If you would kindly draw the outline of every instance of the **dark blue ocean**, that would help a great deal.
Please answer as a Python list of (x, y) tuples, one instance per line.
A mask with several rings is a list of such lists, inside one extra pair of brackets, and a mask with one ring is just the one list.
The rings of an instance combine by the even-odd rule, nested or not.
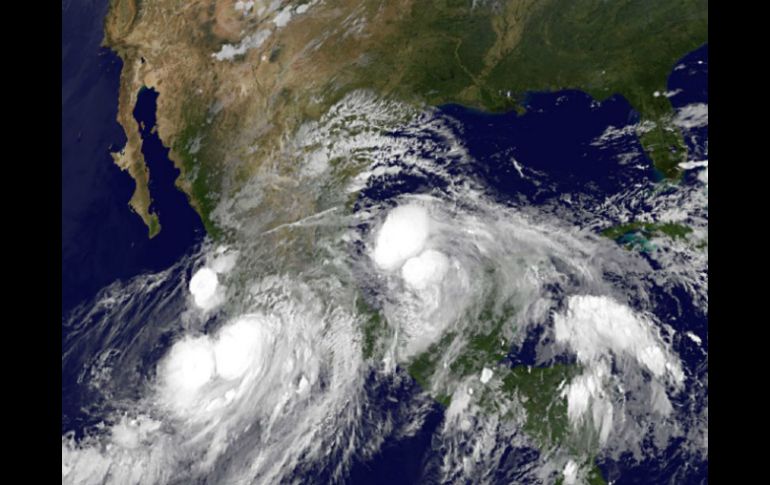
[[(154, 198), (152, 208), (159, 215), (162, 231), (150, 241), (146, 226), (127, 206), (134, 187), (133, 180), (114, 165), (109, 153), (125, 144), (125, 137), (116, 120), (121, 59), (100, 46), (107, 0), (83, 1), (63, 2), (62, 21), (62, 317), (112, 282), (167, 268), (200, 243), (206, 234), (199, 218), (173, 183), (178, 173), (168, 158), (168, 151), (153, 132), (157, 93), (147, 88), (140, 93), (134, 116), (140, 122), (144, 154), (150, 170), (150, 191)], [(640, 157), (631, 164), (619, 165), (617, 154), (590, 144), (610, 125), (621, 127), (635, 123), (639, 117), (625, 99), (616, 95), (599, 104), (579, 90), (553, 93), (532, 93), (527, 97), (525, 113), (489, 114), (454, 105), (441, 106), (441, 111), (462, 123), (464, 143), (479, 164), (472, 168), (474, 177), (483, 180), (492, 195), (505, 202), (525, 200), (534, 204), (553, 202), (562, 192), (581, 192), (591, 198), (618, 191), (629, 184), (656, 180), (654, 170), (632, 134), (623, 143), (626, 149), (638, 150)], [(348, 483), (420, 483), (429, 478), (434, 433), (443, 418), (442, 408), (436, 403), (422, 430), (408, 439), (387, 441), (375, 458), (353, 464)], [(664, 458), (639, 464), (629, 459), (598, 462), (604, 476), (618, 484), (670, 482), (707, 483), (708, 462), (690, 462), (673, 443)], [(674, 107), (708, 102), (708, 46), (703, 46), (676, 63), (686, 67), (673, 69), (667, 84)], [(707, 316), (701, 309), (687, 307), (685, 295), (660, 294), (659, 316), (677, 316), (683, 331), (691, 330), (703, 339), (703, 349), (708, 349)], [(390, 397), (400, 401), (420, 398), (417, 384), (395, 387), (372, 376), (368, 391), (383, 408), (375, 411), (399, 423), (398, 409), (389, 409)], [(62, 369), (62, 431), (78, 428), (80, 403), (75, 369)], [(432, 188), (432, 179), (405, 178), (361, 192), (361, 200), (380, 200)], [(509, 449), (498, 469), (501, 482), (510, 482), (518, 468), (537, 459), (537, 450)], [(683, 338), (676, 346), (689, 368), (707, 366), (704, 355)], [(549, 174), (550, 185), (538, 186), (520, 175), (510, 162), (512, 157), (526, 166)], [(699, 127), (685, 134), (691, 154), (707, 153), (708, 127)], [(509, 355), (510, 364), (534, 362), (534, 336)], [(326, 471), (309, 468), (297, 473), (323, 480)], [(631, 167), (642, 163), (644, 169)]]
[(143, 151), (151, 173), (150, 188), (154, 199), (152, 208), (159, 214), (162, 227), (161, 233), (152, 240), (148, 240), (148, 230), (139, 217), (130, 211), (128, 203), (134, 188), (133, 180), (113, 163), (110, 152), (125, 145), (125, 135), (116, 120), (119, 83), (122, 62), (112, 51), (100, 47), (102, 39), (102, 23), (108, 7), (107, 0), (93, 1), (76, 0), (63, 5), (62, 20), (62, 304), (63, 315), (80, 303), (91, 298), (102, 288), (116, 280), (123, 280), (147, 271), (157, 271), (168, 267), (204, 236), (204, 229), (196, 213), (190, 208), (185, 196), (173, 186), (178, 172), (168, 160), (166, 150), (159, 141), (157, 135), (148, 133), (155, 123), (155, 96), (152, 91), (145, 91), (140, 96), (134, 117), (145, 123)]
[[(607, 195), (620, 193), (633, 184), (649, 185), (661, 179), (632, 130), (613, 142), (613, 147), (593, 143), (610, 126), (621, 128), (636, 124), (641, 117), (621, 95), (614, 95), (599, 103), (584, 92), (570, 90), (551, 93), (533, 92), (525, 96), (525, 113), (491, 114), (452, 104), (440, 107), (440, 113), (460, 122), (457, 131), (470, 154), (478, 163), (471, 165), (447, 165), (442, 167), (457, 178), (467, 177), (481, 182), (492, 198), (509, 205), (559, 205), (562, 193), (581, 194), (583, 204), (601, 203)], [(380, 455), (370, 461), (357, 463), (352, 474), (355, 483), (422, 483), (430, 480), (431, 437), (443, 411), (438, 405), (419, 434), (399, 442), (386, 442)], [(616, 484), (680, 483), (697, 484), (708, 482), (708, 462), (688, 455), (682, 448), (680, 440), (673, 442), (655, 458), (639, 463), (625, 454), (620, 460), (598, 459), (597, 463), (605, 479)], [(675, 321), (679, 332), (691, 331), (703, 340), (700, 348), (688, 338), (678, 338), (673, 346), (693, 375), (701, 377), (707, 372), (708, 330), (707, 309), (696, 308), (683, 288), (665, 290), (648, 280), (652, 287), (656, 315), (664, 321)], [(667, 82), (669, 98), (674, 109), (696, 103), (708, 103), (708, 44), (685, 56), (674, 65)], [(385, 175), (363, 190), (355, 206), (358, 211), (375, 202), (388, 201), (404, 194), (445, 190), (447, 181), (430, 174)], [(507, 448), (495, 474), (501, 483), (522, 482), (515, 470), (538, 459), (538, 450)], [(519, 348), (513, 348), (504, 361), (509, 365), (535, 365), (535, 347), (544, 329), (536, 327)], [(682, 130), (691, 160), (707, 159), (708, 125)], [(702, 410), (704, 390), (690, 381), (688, 391), (671, 400), (674, 406), (695, 413)], [(546, 174), (544, 178), (522, 176), (511, 159), (530, 169)], [(681, 183), (691, 183), (693, 175), (685, 174)], [(636, 154), (631, 159), (619, 157), (620, 152)], [(610, 275), (622, 285), (624, 275)], [(700, 396), (693, 403), (690, 391)]]
[[(114, 53), (100, 46), (102, 39), (102, 22), (107, 10), (107, 0), (91, 2), (78, 0), (63, 4), (62, 21), (62, 303), (63, 322), (75, 307), (93, 300), (99, 290), (116, 281), (123, 281), (145, 272), (156, 272), (167, 268), (202, 241), (205, 231), (198, 216), (189, 205), (185, 195), (173, 186), (178, 172), (167, 158), (168, 151), (151, 131), (154, 125), (157, 94), (151, 90), (142, 90), (134, 114), (142, 127), (143, 152), (150, 170), (150, 189), (154, 198), (151, 210), (159, 214), (162, 231), (150, 241), (147, 228), (139, 217), (130, 210), (128, 203), (134, 188), (134, 181), (113, 163), (110, 152), (122, 147), (127, 139), (116, 120), (119, 83), (122, 62)], [(102, 418), (85, 412), (91, 394), (77, 381), (80, 368), (62, 361), (62, 432), (74, 430), (79, 436), (85, 427), (93, 425)], [(62, 326), (62, 353), (65, 349), (68, 327)]]

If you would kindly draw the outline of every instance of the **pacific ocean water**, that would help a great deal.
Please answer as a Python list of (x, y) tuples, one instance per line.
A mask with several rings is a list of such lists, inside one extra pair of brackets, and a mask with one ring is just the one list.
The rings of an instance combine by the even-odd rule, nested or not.
[[(76, 0), (62, 5), (62, 212), (61, 227), (62, 245), (61, 306), (63, 322), (79, 304), (89, 304), (101, 289), (117, 281), (123, 281), (146, 272), (157, 272), (169, 267), (203, 240), (205, 231), (199, 217), (190, 206), (185, 195), (173, 185), (178, 173), (168, 158), (168, 152), (154, 132), (157, 93), (150, 89), (142, 90), (133, 114), (140, 124), (143, 141), (142, 151), (150, 171), (150, 188), (153, 199), (151, 210), (159, 214), (162, 230), (154, 239), (148, 239), (148, 229), (128, 204), (135, 185), (130, 176), (115, 165), (109, 153), (123, 147), (127, 139), (117, 121), (118, 93), (122, 62), (111, 50), (101, 47), (104, 17), (108, 6), (107, 0), (92, 1)], [(62, 433), (73, 429), (79, 437), (84, 428), (99, 421), (100, 416), (91, 416), (83, 411), (87, 394), (78, 380), (79, 369), (62, 365)], [(62, 326), (62, 351), (67, 337), (67, 326)]]
[[(158, 93), (150, 89), (142, 90), (133, 116), (142, 123), (143, 152), (150, 170), (150, 190), (154, 198), (152, 208), (159, 216), (162, 229), (158, 236), (149, 240), (147, 228), (127, 205), (134, 187), (133, 180), (113, 164), (109, 153), (123, 146), (126, 138), (116, 120), (121, 60), (109, 50), (101, 47), (103, 19), (109, 2), (77, 0), (62, 5), (62, 318), (76, 306), (91, 299), (102, 288), (115, 281), (167, 268), (202, 241), (205, 233), (200, 220), (173, 183), (179, 172), (174, 168), (161, 141), (153, 131)], [(523, 195), (533, 204), (548, 202), (564, 192), (580, 191), (595, 197), (619, 190), (626, 184), (651, 180), (654, 176), (650, 162), (643, 154), (631, 164), (619, 165), (616, 154), (590, 144), (609, 125), (624, 126), (638, 122), (638, 115), (623, 97), (613, 96), (599, 104), (578, 90), (553, 93), (531, 93), (526, 100), (526, 113), (489, 114), (454, 105), (440, 106), (441, 111), (460, 121), (463, 128), (463, 139), (472, 156), (479, 161), (472, 175), (483, 180), (500, 200), (517, 200)], [(434, 445), (432, 438), (441, 421), (443, 411), (437, 404), (420, 431), (409, 438), (388, 440), (373, 459), (355, 462), (350, 475), (350, 483), (418, 483), (426, 479), (424, 467)], [(682, 467), (689, 467), (688, 483), (706, 483), (708, 461), (688, 463), (674, 442), (663, 459), (636, 463), (629, 459), (598, 461), (604, 475), (619, 484), (669, 481)], [(667, 81), (674, 107), (708, 102), (708, 46), (703, 46), (680, 60)], [(661, 295), (660, 314), (678, 315), (680, 324), (700, 335), (707, 351), (707, 315), (701, 310), (683, 305), (685, 295)], [(363, 192), (361, 198), (384, 199), (431, 188), (431, 180), (403, 179)], [(417, 385), (394, 389), (373, 380), (368, 387), (387, 414), (388, 396), (407, 400), (417, 398)], [(500, 467), (500, 480), (510, 479), (506, 470), (537, 458), (536, 450), (510, 449)], [(554, 185), (538, 186), (521, 176), (511, 160), (551, 175)], [(691, 153), (707, 153), (707, 127), (697, 127), (686, 138)], [(690, 348), (685, 338), (676, 349), (691, 368), (704, 364), (704, 356)], [(532, 347), (511, 350), (510, 363), (532, 363)], [(63, 390), (63, 415), (76, 415), (77, 400), (67, 399)], [(63, 388), (72, 389), (76, 375), (62, 371)], [(642, 152), (634, 135), (630, 135), (624, 146)], [(323, 470), (305, 470), (316, 477), (323, 476)], [(62, 430), (72, 429), (71, 423), (62, 422)], [(644, 169), (632, 168), (638, 162), (646, 165)]]
[(178, 172), (167, 158), (167, 152), (151, 129), (155, 125), (155, 96), (151, 90), (141, 92), (134, 116), (145, 123), (143, 152), (150, 171), (150, 189), (154, 199), (152, 209), (159, 213), (162, 230), (157, 237), (148, 240), (148, 230), (140, 218), (129, 209), (128, 202), (134, 190), (134, 181), (113, 163), (110, 152), (124, 147), (126, 138), (117, 120), (119, 82), (122, 62), (110, 49), (100, 47), (103, 37), (103, 21), (109, 3), (105, 0), (93, 1), (75, 0), (63, 6), (62, 23), (62, 315), (66, 314), (75, 306), (93, 297), (100, 289), (117, 280), (123, 280), (147, 271), (158, 271), (168, 267), (203, 238), (204, 230), (199, 218), (189, 205), (184, 194), (173, 186)]
[[(470, 177), (488, 187), (490, 196), (505, 204), (559, 204), (562, 193), (580, 194), (585, 200), (597, 202), (634, 184), (653, 183), (660, 178), (632, 129), (628, 131), (610, 147), (594, 143), (608, 127), (630, 127), (639, 122), (640, 116), (622, 95), (613, 95), (600, 103), (577, 89), (555, 92), (535, 92), (526, 94), (523, 115), (516, 112), (492, 114), (453, 104), (440, 106), (440, 115), (448, 115), (459, 122), (457, 132), (476, 163), (469, 166), (443, 167), (457, 177)], [(708, 461), (690, 456), (683, 450), (681, 440), (674, 440), (653, 459), (635, 460), (629, 454), (616, 459), (600, 459), (596, 462), (605, 479), (617, 484), (666, 483), (708, 483)], [(679, 332), (691, 331), (701, 338), (705, 353), (687, 338), (679, 338), (673, 345), (690, 371), (699, 376), (707, 369), (708, 319), (707, 309), (696, 308), (682, 287), (667, 292), (659, 288), (655, 295), (656, 315), (664, 321), (675, 322)], [(369, 461), (355, 463), (352, 476), (380, 483), (379, 477), (390, 476), (399, 469), (398, 483), (422, 483), (426, 477), (424, 473), (409, 474), (405, 468), (417, 458), (428, 460), (434, 443), (428, 438), (436, 431), (436, 415), (431, 415), (421, 430), (412, 437), (386, 441), (380, 454)], [(708, 47), (707, 43), (675, 63), (667, 81), (668, 96), (674, 109), (708, 102)], [(446, 190), (444, 181), (430, 175), (398, 174), (364, 190), (355, 205), (358, 211), (372, 201), (386, 201), (404, 194)], [(509, 468), (537, 460), (538, 450), (508, 447), (495, 475), (504, 483), (521, 480)], [(708, 125), (682, 129), (690, 160), (707, 157)], [(511, 365), (535, 365), (534, 346), (543, 328), (536, 328), (520, 348), (512, 348), (504, 363)], [(691, 403), (689, 391), (672, 400), (676, 407), (693, 406), (693, 410), (702, 410), (703, 402)], [(519, 171), (516, 164), (547, 175), (547, 185)], [(685, 174), (681, 183), (692, 183), (693, 175)], [(436, 413), (443, 414), (442, 407), (436, 407)], [(634, 157), (621, 157), (628, 152)]]

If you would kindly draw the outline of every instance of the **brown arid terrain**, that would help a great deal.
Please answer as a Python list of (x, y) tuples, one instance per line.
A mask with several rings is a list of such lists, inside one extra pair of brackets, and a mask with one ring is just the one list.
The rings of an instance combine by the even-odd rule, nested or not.
[(277, 176), (291, 178), (295, 169), (283, 146), (302, 123), (318, 118), (346, 94), (359, 88), (419, 106), (454, 102), (491, 111), (522, 109), (518, 102), (525, 91), (581, 88), (599, 100), (620, 92), (649, 124), (639, 139), (658, 169), (672, 181), (679, 176), (677, 165), (687, 157), (680, 133), (668, 124), (672, 110), (667, 98), (652, 93), (665, 90), (666, 77), (678, 58), (707, 41), (707, 5), (706, 1), (599, 2), (595, 1), (517, 0), (502, 1), (420, 0), (235, 1), (231, 0), (113, 0), (105, 24), (105, 43), (123, 58), (118, 117), (129, 141), (113, 159), (137, 181), (130, 204), (155, 236), (163, 224), (150, 210), (149, 173), (141, 153), (141, 139), (132, 114), (139, 90), (146, 86), (158, 92), (157, 129), (181, 175), (177, 182), (201, 217), (209, 234), (216, 238), (218, 229), (210, 217), (221, 196), (236, 190), (261, 167), (270, 164)]

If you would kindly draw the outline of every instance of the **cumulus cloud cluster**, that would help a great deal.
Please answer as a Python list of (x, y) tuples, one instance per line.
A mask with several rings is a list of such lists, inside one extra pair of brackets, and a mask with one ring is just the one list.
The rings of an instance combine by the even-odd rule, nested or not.
[(669, 353), (655, 331), (653, 324), (635, 313), (628, 307), (607, 296), (577, 295), (569, 298), (566, 313), (554, 315), (554, 326), (556, 341), (566, 343), (573, 349), (581, 363), (589, 364), (611, 353), (617, 356), (629, 356), (645, 367), (656, 377), (669, 377), (674, 384), (681, 384), (684, 378), (678, 359)]
[(190, 281), (189, 290), (193, 297), (195, 304), (200, 308), (206, 310), (211, 309), (216, 306), (219, 302), (217, 291), (219, 284), (217, 273), (210, 268), (203, 267), (194, 274)]
[(630, 360), (650, 372), (654, 379), (652, 386), (653, 407), (663, 414), (669, 414), (671, 407), (665, 392), (658, 382), (668, 383), (675, 388), (681, 388), (685, 377), (678, 358), (668, 350), (653, 323), (626, 306), (607, 296), (576, 295), (569, 298), (566, 311), (554, 315), (554, 329), (556, 341), (569, 346), (585, 369), (583, 374), (573, 379), (563, 392), (568, 402), (568, 416), (573, 425), (578, 426), (588, 421), (592, 422), (599, 435), (600, 442), (605, 443), (613, 427), (614, 408), (608, 386), (611, 379), (610, 364), (611, 355), (620, 360)]
[(230, 403), (237, 395), (241, 382), (232, 382), (244, 378), (250, 381), (258, 378), (268, 356), (270, 347), (274, 339), (274, 326), (270, 320), (258, 315), (244, 315), (225, 325), (214, 336), (204, 335), (184, 338), (176, 342), (168, 354), (159, 366), (160, 373), (162, 401), (171, 409), (185, 415), (197, 416)]
[(422, 252), (417, 256), (412, 257), (407, 260), (402, 267), (401, 273), (403, 278), (408, 285), (419, 290), (424, 289), (430, 285), (439, 283), (443, 279), (449, 268), (449, 259), (442, 253), (433, 249), (429, 249)]
[(384, 270), (392, 270), (398, 268), (408, 259), (416, 255), (424, 248), (430, 232), (430, 219), (427, 211), (423, 206), (413, 204), (396, 207), (388, 214), (378, 234), (372, 257), (377, 265)]
[(210, 259), (209, 264), (198, 269), (193, 275), (189, 283), (188, 288), (195, 304), (198, 308), (205, 311), (212, 310), (224, 302), (224, 297), (225, 290), (224, 286), (220, 284), (220, 275), (224, 275), (230, 272), (233, 268), (238, 257), (238, 253), (234, 251), (228, 251), (226, 247), (221, 247), (216, 250), (215, 255)]
[(411, 355), (424, 349), (437, 339), (452, 321), (454, 308), (461, 299), (452, 300), (454, 292), (464, 293), (466, 287), (458, 261), (444, 252), (441, 247), (444, 242), (438, 232), (438, 223), (430, 215), (427, 206), (416, 202), (409, 202), (390, 210), (375, 236), (374, 246), (370, 256), (378, 270), (393, 281), (397, 280), (402, 290), (394, 295), (399, 301), (388, 313), (390, 319), (399, 330), (404, 344), (400, 350), (403, 355)]
[[(620, 434), (615, 427), (630, 414), (617, 401), (628, 381), (621, 372), (643, 373), (651, 410), (666, 416), (673, 412), (666, 392), (682, 387), (685, 374), (651, 319), (610, 297), (602, 279), (604, 261), (628, 263), (636, 261), (629, 251), (597, 255), (597, 251), (610, 251), (611, 243), (540, 212), (503, 206), (458, 183), (455, 203), (448, 204), (443, 195), (405, 196), (396, 207), (376, 201), (350, 216), (333, 204), (311, 216), (296, 207), (262, 210), (259, 185), (248, 185), (239, 198), (223, 202), (243, 260), (236, 266), (236, 253), (223, 248), (189, 264), (178, 279), (182, 312), (164, 312), (169, 300), (152, 300), (145, 316), (184, 314), (172, 328), (176, 339), (158, 363), (149, 391), (132, 415), (106, 423), (108, 438), (76, 443), (71, 436), (62, 437), (63, 483), (163, 483), (172, 480), (276, 483), (288, 479), (302, 463), (321, 463), (342, 471), (353, 453), (376, 453), (386, 432), (406, 433), (388, 416), (381, 422), (361, 424), (373, 404), (366, 399), (360, 342), (362, 322), (349, 303), (357, 300), (356, 278), (372, 285), (386, 324), (395, 329), (387, 344), (391, 361), (406, 362), (452, 331), (457, 337), (441, 354), (436, 373), (438, 379), (464, 348), (481, 311), (513, 307), (516, 312), (504, 328), (500, 348), (510, 347), (511, 339), (527, 333), (527, 325), (549, 322), (550, 310), (567, 294), (566, 308), (553, 317), (555, 341), (575, 354), (583, 372), (562, 387), (573, 426), (592, 425), (603, 443)], [(300, 187), (316, 191), (331, 159), (369, 161), (357, 171), (347, 164), (345, 170), (359, 175), (351, 183), (335, 185), (341, 198), (380, 177), (421, 170), (435, 174), (443, 170), (434, 160), (465, 156), (461, 146), (444, 141), (429, 145), (442, 124), (433, 123), (431, 134), (416, 145), (406, 136), (387, 138), (395, 120), (404, 118), (403, 110), (360, 95), (341, 102), (324, 122), (335, 128), (325, 132), (313, 124), (297, 138), (311, 145), (297, 145)], [(473, 415), (480, 389), (494, 393), (503, 370), (486, 361), (455, 387), (442, 436), (445, 464), (463, 472), (491, 464), (500, 448), (501, 416), (487, 416), (476, 422)], [(283, 232), (297, 235), (311, 226), (317, 254), (297, 278), (292, 265), (282, 266), (265, 237)], [(571, 461), (562, 469), (565, 483), (577, 483), (583, 478), (578, 465)], [(356, 238), (369, 250), (359, 259), (338, 243)], [(223, 59), (252, 48), (244, 44), (223, 52)], [(628, 136), (628, 127), (607, 131), (606, 138)], [(421, 419), (411, 409), (408, 427), (418, 429)], [(473, 440), (452, 439), (467, 431)], [(269, 214), (265, 220), (255, 220), (254, 213)], [(414, 124), (425, 132), (426, 119)], [(287, 245), (304, 238), (283, 238)], [(188, 285), (184, 275), (195, 267)]]

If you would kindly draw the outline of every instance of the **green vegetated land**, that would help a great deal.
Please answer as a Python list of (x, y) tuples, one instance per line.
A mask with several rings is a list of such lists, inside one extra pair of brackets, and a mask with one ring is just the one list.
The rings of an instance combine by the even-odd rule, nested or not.
[[(601, 101), (617, 93), (626, 98), (646, 123), (647, 129), (639, 132), (640, 142), (658, 171), (668, 179), (677, 179), (682, 174), (677, 164), (686, 160), (686, 148), (680, 131), (669, 122), (674, 111), (665, 93), (667, 79), (677, 60), (707, 41), (707, 0), (622, 0), (607, 2), (598, 0), (550, 1), (513, 0), (498, 8), (481, 5), (474, 8), (472, 0), (433, 0), (416, 2), (367, 54), (367, 62), (341, 61), (339, 76), (329, 82), (323, 90), (324, 103), (310, 110), (319, 114), (352, 90), (371, 89), (384, 94), (435, 105), (456, 103), (493, 112), (525, 109), (522, 103), (527, 92), (580, 89)], [(193, 180), (193, 195), (208, 229), (212, 228), (209, 217), (214, 201), (209, 182), (219, 178), (205, 170), (208, 153), (200, 152), (196, 158), (199, 170)], [(186, 132), (176, 147), (187, 161), (193, 158), (183, 148), (194, 132)], [(297, 93), (300, 106), (307, 96)]]
[(631, 223), (615, 226), (603, 230), (601, 234), (612, 239), (617, 239), (629, 233), (638, 232), (648, 238), (661, 235), (665, 235), (674, 239), (678, 238), (685, 239), (693, 230), (689, 227), (681, 224), (669, 222), (665, 223), (653, 223), (633, 222)]
[[(649, 240), (655, 237), (665, 236), (674, 239), (678, 239), (685, 240), (692, 231), (692, 228), (682, 224), (670, 222), (662, 223), (634, 222), (613, 226), (605, 229), (600, 233), (604, 236), (618, 242), (628, 248), (641, 247), (643, 251), (649, 251), (652, 247)], [(700, 243), (698, 247), (703, 246)]]
[[(522, 430), (546, 453), (561, 448), (574, 456), (590, 483), (604, 483), (601, 473), (595, 463), (596, 443), (590, 435), (572, 429), (568, 418), (566, 397), (561, 393), (567, 384), (583, 370), (576, 364), (556, 364), (545, 367), (521, 365), (510, 367), (502, 362), (510, 350), (516, 309), (511, 304), (495, 305), (500, 295), (493, 289), (485, 298), (486, 303), (474, 315), (472, 310), (467, 316), (472, 322), (450, 330), (426, 350), (406, 363), (405, 368), (411, 377), (443, 407), (448, 408), (459, 384), (480, 376), (483, 369), (488, 368), (493, 371), (493, 379), (486, 384), (476, 384), (473, 401), (483, 413), (498, 414), (504, 419), (515, 420), (524, 417)], [(362, 329), (362, 351), (366, 359), (379, 359), (394, 335), (378, 312), (359, 300), (357, 304), (359, 310), (365, 317)]]
[(680, 131), (665, 121), (673, 112), (668, 98), (662, 95), (666, 90), (666, 81), (677, 60), (707, 41), (707, 1), (629, 1), (607, 2), (584, 0), (568, 2), (554, 2), (535, 12), (528, 20), (522, 42), (490, 72), (489, 84), (501, 90), (511, 81), (516, 80), (516, 90), (574, 88), (584, 90), (600, 101), (615, 93), (623, 95), (645, 120), (655, 122), (655, 128), (639, 137), (643, 146), (659, 171), (671, 179), (679, 176), (678, 163), (685, 160), (686, 151)]
[[(640, 114), (643, 128), (638, 133), (642, 146), (660, 174), (675, 181), (682, 174), (677, 164), (687, 159), (681, 131), (670, 122), (674, 110), (665, 94), (667, 78), (679, 58), (707, 42), (708, 0), (511, 0), (500, 2), (475, 2), (471, 0), (414, 0), (395, 10), (374, 1), (315, 6), (324, 15), (344, 9), (333, 16), (360, 20), (366, 34), (358, 39), (339, 28), (315, 50), (291, 54), (308, 65), (305, 75), (294, 75), (290, 84), (282, 82), (285, 71), (268, 71), (271, 78), (258, 80), (259, 89), (249, 90), (241, 102), (227, 105), (211, 120), (208, 111), (218, 84), (237, 84), (245, 72), (239, 62), (215, 64), (201, 72), (199, 58), (209, 60), (211, 51), (223, 42), (210, 42), (210, 21), (192, 14), (175, 17), (176, 30), (157, 34), (158, 12), (126, 0), (113, 9), (105, 25), (107, 43), (118, 50), (129, 68), (136, 55), (157, 45), (190, 64), (192, 71), (170, 75), (166, 69), (152, 72), (173, 83), (176, 91), (161, 94), (168, 109), (162, 114), (175, 123), (174, 140), (167, 140), (184, 175), (181, 185), (210, 233), (217, 233), (210, 216), (222, 192), (223, 169), (237, 186), (239, 168), (229, 166), (245, 129), (253, 120), (256, 105), (269, 107), (274, 126), (257, 142), (262, 147), (279, 147), (281, 139), (311, 117), (317, 117), (353, 89), (367, 89), (403, 100), (438, 105), (452, 102), (493, 112), (525, 109), (526, 92), (580, 89), (601, 101), (615, 94), (623, 95)], [(242, 163), (251, 167), (258, 166), (274, 153), (267, 149)], [(326, 37), (327, 24), (307, 22), (316, 41)], [(280, 43), (269, 53), (274, 60), (284, 56)], [(204, 139), (196, 153), (190, 151), (192, 139)], [(166, 57), (157, 57), (151, 64), (167, 66)], [(204, 88), (199, 101), (192, 101), (198, 87)], [(275, 86), (275, 92), (263, 91), (263, 86)], [(133, 86), (128, 77), (123, 90)], [(379, 17), (383, 8), (391, 13)]]
[(185, 176), (186, 180), (180, 182), (185, 185), (189, 200), (201, 217), (203, 224), (208, 235), (217, 240), (222, 233), (210, 218), (219, 200), (220, 194), (214, 188), (221, 186), (221, 169), (219, 164), (209, 163), (201, 163), (209, 158), (213, 159), (221, 155), (217, 153), (208, 153), (215, 150), (210, 143), (198, 143), (198, 148), (194, 150), (196, 139), (204, 138), (208, 131), (207, 116), (207, 107), (188, 99), (183, 105), (184, 121), (184, 127), (176, 139), (173, 150), (181, 165), (180, 179)]
[[(682, 174), (677, 165), (686, 159), (686, 149), (680, 131), (669, 122), (674, 110), (665, 94), (667, 79), (677, 60), (707, 42), (708, 1), (625, 1), (607, 2), (592, 0), (529, 2), (508, 2), (501, 10), (471, 9), (469, 1), (438, 0), (418, 3), (398, 28), (395, 38), (375, 54), (376, 62), (361, 69), (360, 78), (364, 83), (409, 99), (414, 97), (436, 105), (452, 102), (496, 112), (522, 108), (523, 95), (530, 91), (583, 90), (600, 101), (618, 93), (627, 99), (649, 129), (638, 132), (643, 147), (661, 175), (674, 180)], [(511, 368), (498, 365), (508, 348), (500, 345), (502, 326), (509, 320), (504, 317), (497, 321), (480, 316), (479, 334), (460, 336), (451, 331), (406, 367), (411, 376), (444, 406), (450, 405), (453, 388), (432, 388), (432, 380), (454, 340), (461, 337), (468, 342), (463, 351), (448, 365), (453, 378), (458, 379), (490, 367), (502, 382), (501, 389), (510, 396), (517, 395), (528, 415), (523, 429), (546, 449), (564, 443), (570, 433), (565, 399), (559, 396), (559, 387), (580, 372), (578, 366), (560, 365), (542, 368), (522, 366)], [(607, 229), (602, 233), (613, 240), (633, 232), (649, 237), (661, 235), (684, 239), (692, 229), (676, 224), (633, 223)], [(590, 454), (585, 466), (589, 484), (605, 483)]]
[(651, 128), (640, 134), (640, 141), (657, 169), (666, 177), (676, 179), (681, 174), (677, 164), (686, 160), (686, 149), (680, 131), (669, 123), (673, 108), (665, 94), (667, 79), (677, 60), (707, 42), (708, 3), (704, 0), (601, 1), (590, 0), (530, 2), (510, 0), (501, 8), (472, 8), (470, 1), (435, 0), (417, 3), (397, 31), (401, 36), (388, 43), (376, 57), (379, 64), (367, 67), (362, 75), (381, 88), (389, 88), (406, 97), (416, 95), (432, 104), (454, 102), (491, 111), (504, 111), (521, 107), (522, 94), (530, 91), (583, 90), (601, 101), (617, 93), (625, 97)]
[[(587, 456), (584, 465), (591, 483), (605, 483), (593, 460), (596, 450), (585, 450), (575, 446), (568, 419), (566, 399), (559, 394), (563, 386), (581, 371), (578, 365), (557, 364), (549, 367), (517, 366), (510, 368), (500, 363), (508, 352), (510, 343), (503, 337), (505, 325), (510, 325), (514, 309), (508, 308), (496, 315), (488, 307), (479, 316), (478, 328), (484, 329), (465, 336), (462, 341), (465, 345), (459, 354), (448, 363), (450, 377), (440, 383), (435, 383), (435, 377), (443, 365), (448, 350), (460, 335), (455, 332), (449, 332), (438, 342), (411, 361), (407, 367), (408, 372), (422, 388), (428, 392), (444, 407), (449, 407), (455, 384), (467, 376), (480, 374), (484, 367), (492, 369), (500, 384), (491, 384), (496, 389), (483, 387), (476, 395), (480, 409), (492, 413), (501, 411), (502, 400), (519, 402), (527, 414), (523, 429), (544, 451), (565, 445), (578, 456)], [(509, 409), (503, 416), (512, 419), (514, 415)]]

